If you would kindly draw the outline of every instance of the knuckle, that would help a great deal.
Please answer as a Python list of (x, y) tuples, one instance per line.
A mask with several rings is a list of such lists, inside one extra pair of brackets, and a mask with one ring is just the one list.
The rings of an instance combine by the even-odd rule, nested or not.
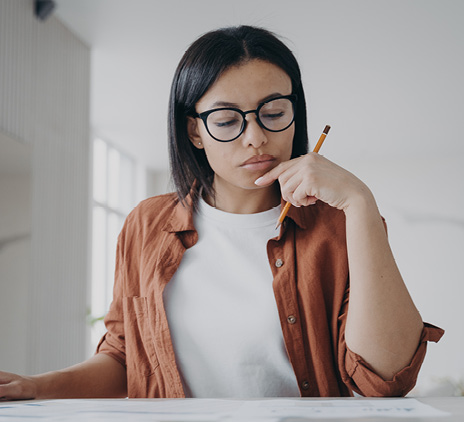
[(315, 158), (317, 154), (312, 152), (311, 152), (307, 154), (303, 157), (303, 159), (306, 163), (310, 163), (315, 162)]
[(321, 156), (317, 153), (313, 152), (310, 152), (304, 156), (304, 161), (306, 165), (307, 166), (311, 166), (317, 163)]
[(295, 191), (293, 195), (294, 200), (299, 201), (303, 201), (306, 196), (305, 194), (301, 192)]

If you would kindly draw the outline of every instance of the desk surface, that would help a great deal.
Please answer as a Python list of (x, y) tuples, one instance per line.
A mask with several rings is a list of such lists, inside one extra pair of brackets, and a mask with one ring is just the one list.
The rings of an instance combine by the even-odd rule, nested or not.
[(252, 399), (246, 400), (224, 399), (171, 399), (67, 400), (0, 402), (0, 422), (10, 421), (18, 422), (36, 420), (51, 422), (56, 421), (81, 421), (104, 422), (132, 421), (141, 422), (147, 421), (206, 422), (286, 422), (337, 421), (364, 422), (397, 420), (415, 422), (464, 422), (464, 397), (376, 399), (367, 398), (329, 399), (322, 398), (304, 399)]
[[(451, 416), (444, 418), (439, 418), (445, 422), (464, 422), (464, 397), (425, 397), (423, 398), (418, 398), (418, 400), (433, 407), (447, 412), (451, 414)], [(427, 418), (422, 418), (425, 420)]]

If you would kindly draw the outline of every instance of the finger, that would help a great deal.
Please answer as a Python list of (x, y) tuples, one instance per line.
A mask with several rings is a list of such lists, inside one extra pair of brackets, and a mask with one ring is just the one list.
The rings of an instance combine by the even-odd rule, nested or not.
[(281, 197), (284, 201), (285, 201), (290, 203), (295, 206), (297, 206), (297, 205), (294, 200), (293, 195), (293, 189), (290, 189), (282, 190), (282, 188), (280, 189)]
[(14, 398), (14, 386), (11, 385), (11, 383), (7, 383), (9, 384), (4, 384), (0, 385), (0, 400), (8, 400)]
[(297, 202), (302, 206), (308, 206), (313, 205), (319, 200), (314, 196), (305, 196), (307, 197), (297, 200)]
[(314, 190), (312, 185), (304, 184), (305, 183), (301, 183), (294, 189), (293, 196), (296, 201), (303, 202), (303, 200), (306, 204), (306, 198), (311, 197), (315, 197), (318, 195), (317, 194)]
[(290, 161), (285, 162), (281, 163), (274, 168), (269, 171), (255, 181), (255, 184), (259, 186), (266, 186), (271, 184), (277, 180), (292, 164)]
[(10, 383), (13, 379), (13, 374), (6, 372), (0, 371), (0, 387), (4, 384)]
[(318, 199), (311, 190), (307, 190), (307, 187), (301, 183), (297, 183), (299, 184), (292, 189), (287, 191), (286, 195), (288, 198), (287, 200), (291, 202), (295, 206), (306, 206), (314, 204)]
[(29, 390), (22, 382), (16, 381), (11, 382), (0, 386), (0, 400), (7, 400), (30, 399), (34, 399), (33, 394), (30, 394)]
[(281, 177), (280, 176), (279, 181), (282, 198), (286, 201), (290, 202), (296, 206), (298, 205), (294, 197), (294, 193), (302, 181), (298, 175), (294, 175), (285, 180), (281, 180), (285, 178)]
[(22, 399), (32, 399), (34, 394), (31, 394), (29, 386), (29, 381), (25, 378), (12, 373), (4, 372), (0, 372), (0, 401)]

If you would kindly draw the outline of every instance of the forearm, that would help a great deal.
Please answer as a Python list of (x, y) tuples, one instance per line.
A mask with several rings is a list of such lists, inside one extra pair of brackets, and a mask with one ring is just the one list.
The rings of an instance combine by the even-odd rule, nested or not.
[(126, 372), (124, 367), (118, 362), (109, 356), (104, 354), (98, 354), (84, 362), (65, 369), (30, 377), (34, 384), (36, 389), (34, 398), (39, 399), (62, 398), (83, 398), (126, 397)]
[(409, 294), (398, 269), (389, 245), (384, 226), (371, 193), (367, 188), (345, 211), (346, 217), (346, 232), (350, 278), (350, 298), (345, 335), (347, 346), (354, 352), (358, 354), (381, 376), (387, 380), (409, 363), (418, 345), (423, 325), (421, 318)]
[(409, 363), (418, 346), (423, 324), (405, 286), (390, 249), (384, 227), (373, 196), (365, 184), (349, 172), (314, 152), (285, 162), (281, 163), (256, 181), (258, 186), (267, 186), (278, 178), (281, 188), (282, 197), (296, 206), (309, 206), (316, 199), (345, 212), (346, 218), (346, 232), (350, 285), (350, 294), (345, 336), (347, 346), (354, 352), (361, 356), (383, 379), (391, 379), (393, 375)]

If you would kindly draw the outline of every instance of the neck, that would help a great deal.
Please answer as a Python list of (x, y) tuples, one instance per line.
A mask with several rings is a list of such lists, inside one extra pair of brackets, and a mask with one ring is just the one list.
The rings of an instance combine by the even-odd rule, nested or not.
[(280, 204), (281, 200), (281, 195), (277, 183), (265, 188), (251, 189), (244, 189), (233, 187), (226, 189), (219, 189), (215, 185), (215, 198), (210, 197), (204, 198), (208, 204), (222, 211), (238, 214), (252, 214), (266, 211)]

